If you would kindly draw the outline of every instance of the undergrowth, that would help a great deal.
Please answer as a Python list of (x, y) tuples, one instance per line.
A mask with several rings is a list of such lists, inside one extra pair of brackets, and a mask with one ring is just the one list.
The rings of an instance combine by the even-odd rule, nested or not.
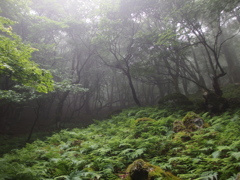
[(137, 108), (124, 111), (122, 113), (104, 121), (98, 121), (86, 128), (68, 130), (64, 130), (49, 137), (45, 141), (37, 140), (23, 148), (14, 150), (0, 158), (0, 180), (46, 180), (95, 180), (99, 179), (104, 180), (112, 180), (123, 179), (128, 165), (137, 159), (142, 159), (154, 165), (161, 167), (163, 170), (168, 171), (182, 179), (191, 180), (234, 180), (240, 170), (240, 120), (239, 118), (240, 112), (227, 113), (217, 116), (211, 117), (207, 113), (198, 115), (210, 126), (191, 133), (191, 139), (187, 141), (183, 141), (179, 138), (180, 134), (173, 131), (173, 122), (182, 119), (188, 112), (154, 108)]

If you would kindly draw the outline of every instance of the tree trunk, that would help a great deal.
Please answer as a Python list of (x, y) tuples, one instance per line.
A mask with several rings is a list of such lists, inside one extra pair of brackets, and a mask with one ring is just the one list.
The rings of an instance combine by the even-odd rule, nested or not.
[(231, 83), (235, 83), (240, 82), (240, 74), (239, 72), (237, 59), (238, 59), (234, 48), (232, 48), (230, 43), (226, 43), (228, 44), (224, 44), (222, 48), (222, 51), (225, 57), (228, 67), (228, 73), (229, 79)]
[(70, 91), (67, 91), (62, 94), (64, 95), (62, 95), (60, 100), (58, 104), (56, 109), (55, 116), (56, 128), (59, 129), (60, 127), (60, 123), (61, 121), (63, 108), (64, 102), (66, 99)]
[(134, 101), (136, 104), (136, 105), (141, 106), (141, 104), (137, 97), (137, 95), (134, 87), (130, 73), (127, 73), (126, 75), (128, 79), (129, 84), (132, 94)]
[(34, 111), (35, 111), (36, 117), (30, 131), (29, 135), (27, 139), (27, 142), (30, 142), (33, 132), (34, 129), (39, 118), (40, 106), (39, 102), (37, 102), (38, 106)]
[(222, 96), (222, 91), (220, 87), (220, 85), (218, 81), (219, 77), (213, 77), (212, 79), (213, 87), (215, 94), (219, 95), (217, 96)]

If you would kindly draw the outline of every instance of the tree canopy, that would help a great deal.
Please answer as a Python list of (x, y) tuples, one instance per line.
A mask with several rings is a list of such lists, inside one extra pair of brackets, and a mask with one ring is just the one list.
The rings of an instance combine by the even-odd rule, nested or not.
[(18, 109), (25, 110), (20, 108), (21, 96), (24, 96), (24, 103), (27, 108), (33, 108), (33, 114), (39, 114), (40, 123), (44, 118), (49, 122), (59, 124), (74, 120), (80, 121), (81, 117), (92, 115), (97, 117), (113, 111), (133, 106), (157, 105), (160, 99), (172, 94), (196, 95), (200, 99), (200, 103), (194, 106), (207, 109), (209, 105), (208, 96), (202, 97), (203, 94), (212, 94), (219, 100), (225, 97), (222, 89), (229, 84), (235, 84), (240, 82), (239, 37), (239, 27), (240, 21), (239, 4), (238, 0), (168, 0), (151, 0), (147, 1), (135, 0), (93, 0), (89, 1), (77, 0), (46, 0), (42, 1), (32, 0), (27, 1), (21, 0), (8, 0), (0, 3), (0, 36), (1, 40), (0, 49), (0, 72), (1, 76), (0, 83), (1, 98), (14, 100), (14, 96), (18, 99), (16, 104), (8, 104), (9, 101), (2, 101), (3, 106), (0, 112), (5, 119), (10, 109), (17, 112), (14, 116), (19, 117)]

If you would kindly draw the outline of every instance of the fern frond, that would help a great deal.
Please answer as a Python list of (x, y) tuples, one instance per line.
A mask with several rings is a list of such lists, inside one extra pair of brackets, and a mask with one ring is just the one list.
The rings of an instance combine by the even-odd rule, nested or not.
[(209, 171), (205, 171), (207, 172), (203, 172), (201, 175), (201, 177), (196, 179), (197, 180), (218, 180), (218, 173), (217, 172)]
[(237, 160), (240, 160), (240, 152), (232, 152), (230, 153), (232, 157), (233, 157)]

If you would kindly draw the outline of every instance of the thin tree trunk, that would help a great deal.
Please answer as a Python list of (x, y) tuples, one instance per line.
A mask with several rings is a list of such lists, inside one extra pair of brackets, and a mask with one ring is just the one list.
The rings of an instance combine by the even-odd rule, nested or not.
[(137, 97), (137, 95), (133, 84), (132, 79), (129, 73), (127, 74), (126, 75), (128, 79), (129, 84), (132, 94), (134, 100), (136, 104), (136, 105), (141, 106), (141, 104)]
[(36, 115), (36, 117), (32, 126), (29, 134), (27, 140), (27, 142), (30, 142), (33, 132), (34, 129), (39, 118), (40, 106), (39, 102), (37, 101), (38, 106), (37, 109), (34, 110)]
[(64, 102), (66, 99), (70, 91), (65, 91), (67, 92), (64, 92), (58, 104), (56, 109), (55, 116), (56, 127), (57, 129), (60, 128), (60, 123), (61, 121), (63, 108)]

